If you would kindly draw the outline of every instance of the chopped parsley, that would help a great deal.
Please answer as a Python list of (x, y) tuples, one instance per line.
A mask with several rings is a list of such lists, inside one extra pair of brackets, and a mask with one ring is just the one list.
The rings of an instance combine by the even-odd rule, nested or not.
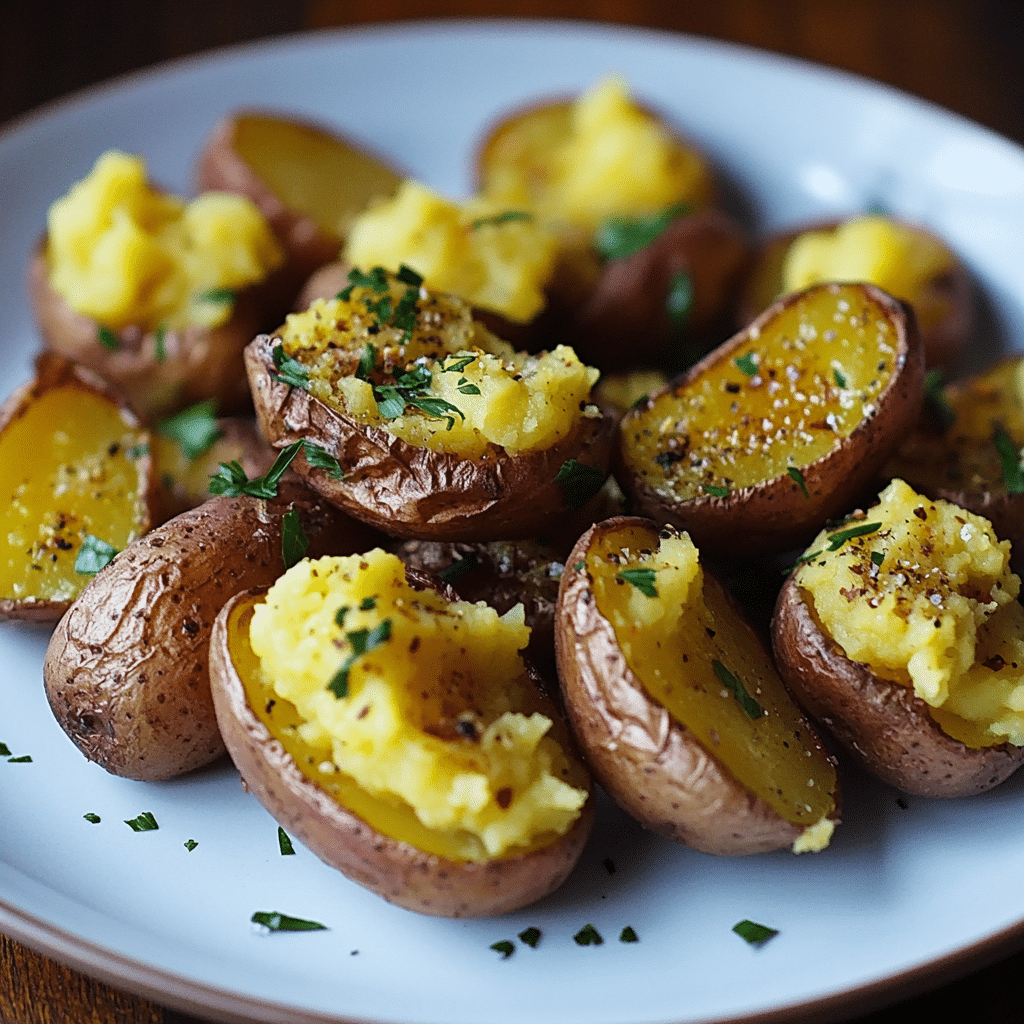
[(308, 545), (308, 540), (303, 529), (299, 515), (296, 509), (292, 508), (287, 511), (282, 518), (282, 557), (285, 568), (290, 569), (304, 558)]
[(508, 223), (517, 222), (528, 222), (534, 219), (532, 214), (526, 211), (514, 210), (507, 210), (492, 216), (482, 217), (473, 220), (470, 225), (470, 230), (477, 230), (482, 227), (489, 226), (501, 226)]
[(195, 300), (201, 302), (205, 302), (217, 304), (228, 304), (234, 302), (237, 294), (235, 290), (225, 287), (219, 287), (206, 290), (195, 295)]
[(363, 598), (359, 606), (360, 610), (372, 610), (376, 608), (377, 602), (377, 596), (368, 596)]
[(198, 845), (197, 841), (193, 839), (189, 839), (184, 842), (184, 846), (188, 852), (192, 852)]
[(871, 562), (876, 566), (880, 566), (884, 563), (885, 557), (884, 553), (876, 551), (872, 551), (870, 557)]
[(709, 484), (703, 484), (703, 490), (708, 494), (715, 497), (723, 498), (728, 496), (730, 492), (728, 487)]
[(0, 741), (0, 756), (6, 757), (11, 756), (11, 751), (9, 747), (4, 743)]
[(164, 362), (166, 359), (166, 348), (165, 344), (167, 328), (162, 324), (157, 327), (155, 334), (155, 354), (158, 362)]
[(376, 295), (376, 299), (367, 298), (363, 300), (368, 313), (376, 319), (377, 323), (371, 330), (375, 333), (389, 323), (403, 332), (402, 341), (409, 341), (416, 326), (416, 303), (419, 297), (419, 290), (423, 283), (423, 277), (403, 263), (394, 277), (407, 286), (397, 305), (393, 305), (390, 292), (389, 274), (382, 266), (374, 267), (367, 274), (354, 267), (348, 274), (349, 285), (337, 294), (337, 298), (350, 302), (354, 288), (361, 287)]
[(736, 699), (743, 711), (753, 720), (761, 718), (765, 713), (764, 709), (748, 693), (739, 679), (721, 662), (716, 659), (712, 661), (712, 667), (718, 679), (723, 685)]
[(536, 948), (541, 938), (541, 930), (535, 927), (529, 927), (518, 934), (518, 938), (525, 944), (532, 948)]
[(90, 534), (86, 534), (76, 555), (75, 572), (85, 575), (94, 575), (113, 560), (118, 553), (118, 550), (106, 542)]
[(501, 940), (491, 944), (489, 948), (501, 954), (503, 959), (507, 959), (512, 956), (515, 950), (514, 944), (508, 940)]
[(732, 930), (751, 945), (760, 946), (778, 934), (779, 930), (745, 919), (733, 926)]
[(472, 554), (467, 554), (458, 558), (439, 572), (439, 578), (444, 582), (450, 585), (461, 579), (474, 569), (479, 564), (477, 558)]
[(117, 335), (108, 327), (101, 324), (98, 328), (97, 336), (100, 343), (104, 348), (110, 351), (118, 351), (120, 347), (119, 341)]
[(833, 374), (836, 385), (840, 388), (845, 389), (847, 386), (847, 377), (837, 368), (833, 368)]
[(327, 926), (315, 921), (295, 917), (275, 911), (274, 912), (258, 911), (251, 916), (251, 922), (270, 932), (287, 931), (295, 932), (302, 931), (327, 930)]
[(233, 497), (247, 495), (259, 498), (270, 499), (277, 496), (280, 479), (301, 449), (311, 467), (324, 469), (335, 478), (340, 478), (342, 474), (341, 466), (334, 457), (309, 440), (304, 439), (295, 442), (281, 450), (270, 470), (264, 476), (250, 480), (241, 464), (236, 460), (226, 463), (220, 463), (218, 471), (209, 478), (209, 489), (211, 494)]
[(439, 364), (441, 371), (445, 373), (454, 372), (460, 372), (464, 371), (466, 367), (476, 361), (477, 357), (476, 355), (457, 357), (454, 363), (446, 366), (442, 360)]
[(635, 943), (639, 941), (638, 935), (632, 926), (627, 925), (622, 930), (619, 937), (619, 941), (625, 943)]
[(925, 406), (939, 431), (943, 433), (947, 432), (956, 420), (956, 415), (946, 398), (943, 391), (943, 375), (941, 369), (931, 369), (926, 372), (924, 384), (924, 396)]
[(124, 821), (134, 832), (142, 832), (159, 830), (159, 826), (152, 812), (146, 811), (132, 819)]
[(461, 393), (467, 395), (481, 395), (480, 387), (470, 382), (463, 376), (457, 383), (457, 390)]
[(656, 573), (654, 569), (643, 567), (638, 567), (623, 570), (617, 574), (616, 578), (625, 582), (629, 583), (646, 596), (650, 598), (658, 598), (658, 592), (655, 586), (655, 577)]
[(751, 377), (757, 375), (759, 364), (759, 359), (753, 352), (749, 352), (741, 356), (735, 358), (734, 363), (746, 376)]
[(684, 330), (688, 325), (692, 309), (693, 299), (693, 285), (692, 278), (686, 273), (679, 271), (672, 276), (666, 296), (665, 306), (672, 329), (678, 332)]
[(279, 826), (277, 831), (279, 850), (282, 856), (295, 854), (295, 850), (290, 838), (283, 828)]
[(430, 369), (424, 365), (420, 364), (396, 377), (394, 384), (372, 385), (373, 395), (378, 407), (379, 414), (385, 419), (392, 419), (403, 416), (406, 406), (410, 405), (433, 418), (447, 418), (449, 431), (454, 425), (454, 415), (464, 420), (465, 416), (457, 407), (443, 399), (427, 395), (433, 379)]
[(381, 646), (391, 638), (391, 621), (387, 619), (371, 630), (361, 629), (346, 633), (346, 639), (352, 647), (352, 652), (327, 686), (337, 699), (341, 699), (348, 696), (348, 680), (350, 669), (357, 659)]
[(674, 221), (691, 212), (691, 205), (687, 203), (677, 203), (665, 210), (646, 217), (634, 218), (611, 217), (600, 225), (594, 240), (594, 246), (601, 257), (605, 260), (621, 259), (640, 251), (652, 242)]
[(32, 756), (27, 754), (18, 756), (10, 757), (8, 759), (8, 763), (32, 763)]
[(573, 936), (574, 942), (578, 945), (584, 946), (591, 945), (599, 945), (603, 944), (603, 938), (594, 926), (588, 923)]
[(797, 468), (792, 466), (787, 468), (787, 472), (790, 478), (797, 483), (805, 499), (809, 501), (809, 495), (805, 479), (801, 471)]
[[(849, 540), (876, 532), (881, 527), (880, 522), (862, 524), (839, 532), (828, 538), (827, 550), (831, 552), (837, 550)], [(808, 560), (815, 556), (805, 556), (804, 560)]]
[(555, 478), (562, 491), (565, 505), (571, 509), (578, 509), (585, 505), (602, 487), (606, 478), (606, 472), (599, 467), (582, 463), (574, 459), (568, 459), (560, 468)]
[(996, 431), (993, 437), (993, 443), (999, 455), (1002, 467), (1003, 481), (1009, 494), (1017, 494), (1024, 493), (1024, 477), (1021, 466), (1021, 453), (1007, 433), (1001, 429)]
[(101, 819), (99, 815), (93, 812), (88, 812), (82, 816), (85, 820), (92, 824), (100, 823)]
[(222, 433), (217, 423), (216, 412), (216, 403), (213, 399), (202, 401), (158, 422), (156, 428), (158, 433), (176, 442), (179, 447), (188, 459), (193, 460), (209, 449)]
[(307, 388), (309, 383), (309, 373), (307, 368), (301, 363), (286, 353), (281, 343), (272, 349), (272, 358), (274, 365), (278, 372), (271, 374), (272, 379), (278, 382), (283, 383), (293, 388)]

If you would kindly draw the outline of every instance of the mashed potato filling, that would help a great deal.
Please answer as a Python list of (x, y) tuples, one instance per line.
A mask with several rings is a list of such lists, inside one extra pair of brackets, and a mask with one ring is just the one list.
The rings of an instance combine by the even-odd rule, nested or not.
[(110, 150), (99, 157), (91, 173), (51, 206), (48, 216), (47, 252), (51, 284), (73, 309), (115, 331), (134, 324), (144, 329), (220, 326), (230, 318), (235, 292), (259, 281), (283, 262), (284, 254), (256, 206), (244, 197), (211, 191), (186, 204), (175, 197), (158, 192), (147, 182), (145, 164), (140, 157)]
[(396, 273), (403, 263), (420, 272), (429, 288), (458, 295), (474, 306), (500, 314), (512, 321), (526, 324), (545, 308), (545, 288), (554, 271), (557, 240), (533, 216), (478, 198), (460, 206), (413, 180), (404, 181), (393, 199), (373, 205), (352, 223), (345, 250), (345, 259), (356, 266), (380, 265)]
[[(455, 297), (397, 285), (392, 278), (386, 288), (354, 287), (348, 296), (315, 301), (306, 312), (289, 316), (280, 336), (285, 353), (309, 369), (309, 391), (330, 406), (370, 426), (381, 426), (411, 444), (477, 458), (497, 446), (510, 455), (549, 449), (578, 429), (581, 419), (601, 415), (588, 401), (599, 371), (584, 365), (567, 345), (538, 355), (515, 352), (472, 318), (470, 307)], [(395, 309), (409, 298), (408, 319), (395, 324)]]
[(277, 695), (294, 705), (303, 721), (299, 732), (310, 746), (329, 748), (331, 761), (375, 797), (412, 806), (418, 819), (430, 829), (465, 834), (464, 853), (470, 859), (489, 859), (566, 832), (579, 815), (588, 793), (566, 781), (572, 775), (564, 752), (550, 733), (553, 719), (539, 710), (544, 703), (518, 656), (530, 637), (519, 605), (502, 617), (485, 604), (451, 603), (432, 591), (415, 591), (406, 583), (403, 564), (394, 556), (377, 549), (364, 555), (300, 562), (274, 585), (253, 614), (249, 641)]
[(1024, 608), (1017, 600), (1021, 579), (1009, 569), (1010, 543), (997, 540), (987, 520), (947, 502), (927, 500), (899, 479), (893, 480), (866, 515), (839, 528), (822, 532), (811, 546), (797, 578), (823, 628), (853, 661), (865, 663), (879, 676), (911, 686), (946, 733), (975, 748), (1005, 742), (1024, 745)]

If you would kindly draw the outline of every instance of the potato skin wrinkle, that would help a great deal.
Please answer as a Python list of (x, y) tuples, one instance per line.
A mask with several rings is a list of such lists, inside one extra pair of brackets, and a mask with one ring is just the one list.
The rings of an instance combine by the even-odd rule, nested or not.
[(369, 537), (364, 527), (307, 498), (301, 487), (273, 503), (253, 498), (214, 498), (135, 541), (91, 580), (57, 625), (46, 652), (43, 674), (47, 697), (57, 721), (86, 757), (116, 775), (148, 782), (171, 778), (212, 762), (224, 752), (210, 695), (208, 665), (210, 632), (218, 610), (235, 592), (271, 582), (284, 571), (281, 550), (282, 517), (291, 508), (297, 509), (312, 549), (361, 547)]

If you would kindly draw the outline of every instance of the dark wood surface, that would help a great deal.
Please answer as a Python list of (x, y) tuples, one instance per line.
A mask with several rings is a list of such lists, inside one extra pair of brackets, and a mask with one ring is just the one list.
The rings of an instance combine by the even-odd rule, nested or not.
[[(387, 5), (365, 0), (69, 0), (5, 5), (0, 20), (0, 123), (62, 94), (159, 61), (249, 39), (321, 27), (425, 17), (498, 16), (562, 17), (652, 26), (748, 44), (849, 70), (901, 88), (963, 114), (1024, 144), (1024, 7), (1018, 0), (523, 0), (517, 4), (478, 0), (432, 3), (425, 0), (393, 0)], [(0, 936), (0, 1024), (196, 1024), (199, 1019), (159, 1005), (87, 977)], [(862, 1024), (896, 1024), (910, 1014), (938, 1014), (966, 1002), (974, 1013), (1018, 1019), (1024, 954), (1016, 954), (909, 1001), (856, 1018)]]

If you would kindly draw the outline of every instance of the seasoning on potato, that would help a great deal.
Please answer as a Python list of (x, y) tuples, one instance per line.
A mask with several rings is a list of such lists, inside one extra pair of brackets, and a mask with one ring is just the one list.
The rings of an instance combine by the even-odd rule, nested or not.
[(648, 828), (707, 853), (736, 856), (789, 848), (796, 852), (818, 851), (827, 846), (839, 817), (839, 786), (834, 763), (781, 682), (766, 648), (722, 586), (706, 571), (689, 536), (644, 519), (624, 517), (597, 524), (582, 537), (570, 557), (561, 583), (556, 620), (556, 646), (560, 678), (570, 720), (595, 777), (619, 804)]
[(246, 407), (248, 401), (241, 349), (265, 325), (264, 316), (279, 317), (280, 310), (266, 311), (262, 302), (285, 255), (256, 206), (243, 196), (206, 192), (189, 203), (155, 189), (147, 179), (143, 158), (111, 150), (100, 157), (89, 175), (53, 204), (49, 212), (47, 234), (30, 267), (30, 289), (37, 318), (47, 347), (87, 366), (120, 388), (141, 417), (159, 416), (206, 398), (215, 398), (225, 413)]
[(518, 653), (529, 641), (520, 606), (501, 616), (487, 605), (453, 601), (431, 589), (414, 589), (398, 557), (376, 550), (346, 558), (302, 561), (263, 595), (243, 595), (220, 613), (211, 646), (213, 691), (223, 737), (245, 781), (281, 825), (331, 865), (395, 903), (425, 913), (444, 916), (485, 916), (508, 912), (544, 896), (564, 879), (582, 849), (592, 816), (589, 779), (554, 708)]
[(901, 480), (895, 480), (881, 493), (878, 503), (841, 526), (820, 533), (783, 587), (773, 624), (773, 641), (781, 674), (800, 703), (838, 738), (868, 769), (904, 791), (929, 796), (957, 796), (982, 792), (1003, 781), (1024, 762), (1024, 607), (1017, 599), (1021, 580), (1009, 569), (1010, 543), (996, 538), (988, 521), (951, 503), (922, 497)]
[(0, 411), (0, 477), (4, 482), (6, 500), (0, 503), (6, 548), (0, 567), (0, 617), (56, 622), (99, 568), (149, 528), (159, 515), (150, 450), (151, 436), (120, 397), (93, 374), (58, 357), (46, 353), (38, 360), (35, 378), (12, 395)]
[(583, 364), (565, 345), (537, 355), (516, 352), (473, 318), (470, 307), (459, 298), (425, 290), (419, 276), (405, 267), (397, 277), (377, 268), (352, 271), (350, 285), (331, 301), (316, 300), (307, 311), (289, 316), (278, 337), (260, 336), (246, 349), (246, 360), (261, 431), (276, 448), (308, 438), (338, 461), (341, 477), (317, 470), (301, 455), (293, 465), (315, 489), (353, 515), (393, 535), (426, 539), (490, 540), (529, 537), (599, 490), (606, 476), (612, 424), (589, 399), (598, 371)]
[(827, 519), (845, 513), (874, 482), (877, 471), (915, 423), (923, 398), (923, 354), (913, 315), (891, 296), (868, 284), (827, 284), (786, 296), (688, 371), (630, 411), (620, 420), (616, 473), (638, 512), (689, 531), (702, 550), (724, 554), (765, 553), (804, 543)]

